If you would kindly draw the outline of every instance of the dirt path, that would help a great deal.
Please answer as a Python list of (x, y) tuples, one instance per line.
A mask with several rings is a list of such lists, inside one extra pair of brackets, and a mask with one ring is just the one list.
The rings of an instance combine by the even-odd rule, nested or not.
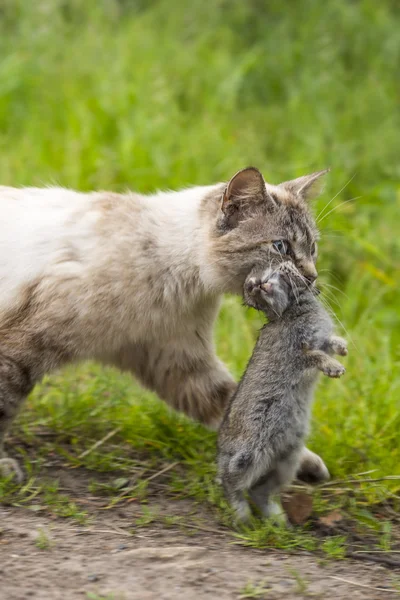
[[(152, 524), (132, 535), (127, 530), (127, 525), (132, 522), (129, 507), (122, 510), (109, 511), (96, 515), (88, 525), (80, 526), (72, 521), (36, 514), (21, 508), (0, 508), (0, 600), (80, 600), (84, 599), (131, 600), (187, 600), (218, 599), (222, 600), (245, 598), (243, 589), (250, 581), (253, 587), (253, 595), (246, 597), (290, 600), (299, 598), (344, 599), (374, 599), (399, 597), (386, 588), (392, 587), (394, 573), (375, 565), (366, 565), (351, 561), (329, 562), (323, 566), (312, 554), (288, 555), (270, 551), (259, 551), (232, 545), (231, 538), (198, 530), (190, 535), (173, 528)], [(46, 549), (38, 548), (49, 543)]]

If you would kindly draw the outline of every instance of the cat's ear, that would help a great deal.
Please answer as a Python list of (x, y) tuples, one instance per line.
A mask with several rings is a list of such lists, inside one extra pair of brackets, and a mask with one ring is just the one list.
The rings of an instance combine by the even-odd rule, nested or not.
[(320, 180), (321, 177), (330, 171), (330, 169), (326, 169), (292, 180), (281, 183), (278, 187), (283, 188), (301, 200), (309, 200), (317, 196), (322, 190), (322, 183)]
[(268, 201), (268, 198), (263, 177), (259, 170), (253, 167), (248, 167), (238, 172), (234, 175), (226, 186), (222, 197), (221, 208), (222, 215), (224, 222), (232, 228), (236, 226), (251, 210), (252, 206)]

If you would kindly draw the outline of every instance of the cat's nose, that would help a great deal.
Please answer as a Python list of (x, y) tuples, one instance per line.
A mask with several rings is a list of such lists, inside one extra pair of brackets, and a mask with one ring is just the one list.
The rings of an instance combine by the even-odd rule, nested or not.
[(312, 263), (308, 263), (304, 265), (303, 266), (303, 273), (307, 280), (311, 283), (313, 283), (317, 278), (318, 274), (314, 264)]

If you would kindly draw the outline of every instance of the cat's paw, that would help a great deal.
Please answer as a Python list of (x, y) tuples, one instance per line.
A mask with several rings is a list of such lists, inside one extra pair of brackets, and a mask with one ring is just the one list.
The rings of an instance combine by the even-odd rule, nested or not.
[(8, 477), (12, 476), (18, 484), (22, 483), (24, 479), (23, 473), (17, 461), (11, 458), (0, 458), (0, 475), (4, 477)]
[(348, 352), (347, 341), (342, 338), (335, 336), (333, 337), (332, 337), (330, 342), (333, 350), (337, 355), (343, 356), (347, 356)]
[(296, 479), (309, 484), (319, 484), (330, 479), (330, 474), (324, 462), (320, 456), (304, 447), (301, 454), (299, 468), (296, 474)]
[(332, 361), (322, 366), (322, 372), (327, 376), (331, 378), (340, 378), (346, 371), (345, 367), (338, 362), (334, 362)]

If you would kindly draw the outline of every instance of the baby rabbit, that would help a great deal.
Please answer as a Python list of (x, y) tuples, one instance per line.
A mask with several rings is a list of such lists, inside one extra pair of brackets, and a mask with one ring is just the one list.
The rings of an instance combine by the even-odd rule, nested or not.
[(329, 377), (340, 377), (345, 371), (344, 367), (330, 355), (334, 353), (344, 356), (348, 353), (345, 340), (333, 335), (333, 324), (331, 318), (316, 297), (317, 292), (290, 263), (284, 263), (263, 281), (250, 276), (245, 282), (244, 299), (246, 304), (264, 312), (268, 318), (268, 322), (261, 331), (250, 361), (228, 408), (219, 431), (218, 446), (218, 474), (228, 501), (234, 509), (239, 520), (247, 521), (251, 514), (250, 507), (245, 495), (246, 491), (265, 518), (280, 514), (283, 519), (282, 507), (271, 499), (282, 487), (292, 481), (299, 466), (300, 454), (308, 433), (313, 390), (320, 370)]

